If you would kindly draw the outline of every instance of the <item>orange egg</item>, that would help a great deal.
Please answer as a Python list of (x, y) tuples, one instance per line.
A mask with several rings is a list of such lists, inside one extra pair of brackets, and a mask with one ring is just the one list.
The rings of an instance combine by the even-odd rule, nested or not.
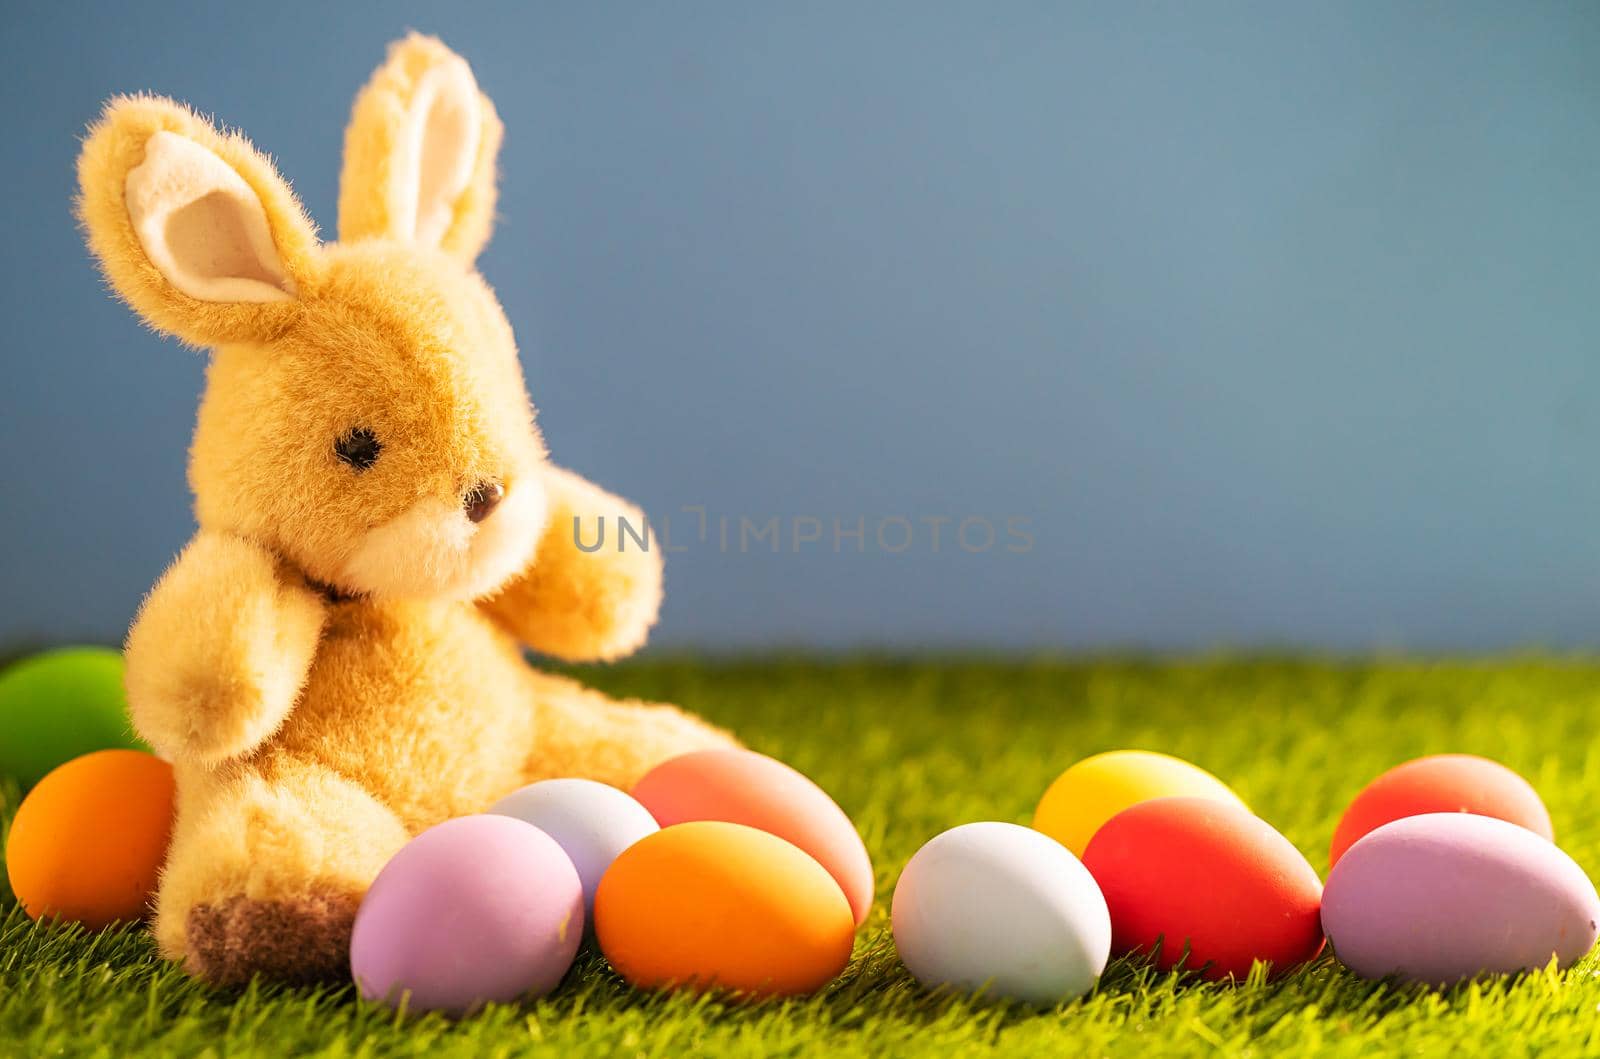
[(615, 970), (636, 987), (651, 988), (725, 989), (751, 997), (804, 995), (822, 987), (842, 971), (851, 953), (855, 924), (848, 901), (829, 873), (813, 858), (790, 843), (753, 827), (717, 821), (698, 821), (672, 826), (643, 838), (620, 855), (601, 879), (596, 895), (595, 926), (600, 947)]
[(6, 845), (6, 864), (11, 888), (29, 916), (36, 918), (51, 916), (97, 928), (119, 920), (134, 921), (146, 915), (170, 837), (174, 813), (174, 779), (171, 766), (150, 754), (131, 750), (104, 750), (73, 759), (50, 772), (31, 790), (17, 810)]

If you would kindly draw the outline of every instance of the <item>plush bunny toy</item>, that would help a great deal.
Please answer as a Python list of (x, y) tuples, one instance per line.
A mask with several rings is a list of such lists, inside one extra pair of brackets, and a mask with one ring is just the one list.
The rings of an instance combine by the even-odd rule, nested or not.
[(151, 326), (213, 351), (189, 463), (199, 531), (146, 599), (127, 641), (127, 687), (135, 727), (177, 769), (178, 818), (157, 901), (155, 932), (162, 951), (208, 981), (237, 984), (256, 973), (296, 981), (345, 974), (353, 913), (375, 874), (410, 835), (451, 816), (484, 811), (498, 796), (545, 776), (584, 776), (625, 786), (663, 758), (732, 740), (672, 707), (617, 701), (527, 666), (521, 645), (565, 660), (610, 659), (638, 648), (656, 617), (662, 582), (657, 548), (577, 548), (574, 520), (644, 523), (635, 508), (546, 461), (505, 314), (472, 263), (490, 233), (500, 122), (465, 63), (431, 37), (402, 40), (358, 97), (346, 136), (338, 244), (322, 244), (287, 185), (252, 145), (169, 100), (140, 96), (112, 100), (82, 147), (80, 219), (110, 286)]

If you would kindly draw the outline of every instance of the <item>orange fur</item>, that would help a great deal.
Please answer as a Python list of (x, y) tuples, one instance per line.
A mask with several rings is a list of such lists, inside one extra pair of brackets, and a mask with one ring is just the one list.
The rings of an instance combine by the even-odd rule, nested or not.
[[(130, 633), (126, 650), (130, 707), (138, 730), (176, 763), (180, 815), (158, 897), (156, 933), (163, 952), (198, 973), (232, 981), (253, 970), (295, 978), (338, 972), (339, 943), (329, 945), (378, 869), (410, 834), (452, 815), (481, 811), (499, 796), (538, 777), (585, 776), (627, 785), (660, 759), (731, 738), (670, 706), (617, 702), (526, 665), (522, 645), (567, 658), (614, 658), (642, 645), (660, 603), (660, 552), (632, 547), (585, 553), (573, 543), (572, 517), (643, 520), (633, 507), (547, 461), (504, 312), (471, 263), (489, 233), (500, 122), (450, 51), (416, 35), (398, 44), (358, 100), (349, 129), (340, 203), (342, 244), (322, 245), (287, 185), (240, 135), (220, 133), (181, 104), (142, 96), (111, 101), (80, 156), (80, 220), (111, 287), (151, 326), (214, 350), (189, 462), (200, 532), (152, 591)], [(417, 83), (443, 64), (454, 79), (451, 136), (407, 140), (428, 116), (408, 112)], [(427, 246), (391, 207), (409, 201), (446, 225)], [(347, 445), (359, 435), (382, 445), (364, 467)], [(464, 99), (478, 99), (481, 125), (460, 136)], [(244, 277), (283, 273), (282, 289), (231, 281), (231, 268)], [(395, 196), (393, 182), (420, 163), (432, 173)], [(471, 501), (492, 487), (500, 504), (475, 521)], [(451, 200), (430, 201), (449, 173), (466, 174)], [(129, 200), (134, 190), (159, 206), (141, 225)], [(265, 219), (271, 261), (246, 234)], [(303, 930), (305, 959), (294, 961), (296, 929)], [(242, 298), (207, 302), (183, 291)], [(159, 131), (187, 138), (177, 151)]]
[[(639, 509), (571, 473), (552, 469), (545, 479), (550, 516), (540, 548), (542, 553), (563, 555), (561, 562), (534, 564), (483, 603), (487, 610), (535, 650), (571, 661), (607, 660), (631, 653), (642, 645), (656, 616), (662, 594), (662, 570), (657, 546)], [(575, 542), (580, 530), (587, 545), (594, 546), (602, 519), (607, 530), (603, 545), (592, 552), (581, 550)], [(619, 529), (623, 520), (647, 541), (649, 551)]]

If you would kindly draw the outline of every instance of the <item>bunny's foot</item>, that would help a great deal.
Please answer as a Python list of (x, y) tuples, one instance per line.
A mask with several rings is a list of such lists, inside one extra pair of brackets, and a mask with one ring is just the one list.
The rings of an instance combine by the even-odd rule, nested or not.
[(254, 900), (237, 896), (216, 904), (199, 904), (189, 911), (185, 926), (189, 950), (186, 962), (192, 973), (215, 986), (245, 985), (254, 975), (298, 985), (337, 980), (349, 975), (349, 944), (358, 902), (346, 896), (323, 895), (286, 900)]
[(348, 950), (355, 912), (372, 879), (409, 836), (396, 815), (359, 786), (319, 765), (279, 757), (186, 789), (157, 900), (156, 939), (165, 956), (182, 962), (190, 973), (216, 985), (239, 986), (257, 975), (274, 981), (313, 982), (348, 976)]

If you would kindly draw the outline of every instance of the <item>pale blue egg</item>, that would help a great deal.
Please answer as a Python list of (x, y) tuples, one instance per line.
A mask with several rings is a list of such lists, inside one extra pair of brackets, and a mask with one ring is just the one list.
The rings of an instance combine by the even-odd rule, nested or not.
[(489, 812), (522, 820), (542, 830), (559, 844), (576, 867), (583, 886), (586, 916), (592, 924), (595, 891), (602, 876), (618, 855), (639, 840), (660, 829), (655, 819), (638, 801), (617, 788), (591, 780), (571, 778), (545, 780), (526, 786), (498, 801)]
[(946, 985), (1046, 1007), (1084, 994), (1094, 987), (1109, 957), (1112, 924), (1104, 897), (1087, 869), (1069, 849), (1038, 831), (1008, 823), (982, 822), (958, 826), (932, 839), (915, 854), (902, 873), (893, 897), (892, 929), (900, 957), (918, 982), (930, 987)]

